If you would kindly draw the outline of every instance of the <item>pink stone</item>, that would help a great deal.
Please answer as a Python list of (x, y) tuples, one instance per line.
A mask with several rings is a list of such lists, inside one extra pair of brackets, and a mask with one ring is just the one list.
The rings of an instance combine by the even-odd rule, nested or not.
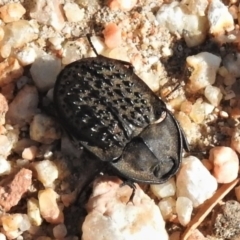
[(17, 205), (22, 196), (28, 189), (32, 183), (32, 172), (31, 170), (22, 168), (16, 175), (12, 176), (9, 177), (3, 180), (0, 185), (0, 205), (6, 210), (4, 211), (9, 211), (13, 206)]
[(96, 180), (93, 187), (93, 193), (87, 205), (88, 214), (83, 224), (82, 229), (83, 233), (82, 240), (102, 240), (125, 239), (132, 240), (136, 239), (141, 240), (146, 240), (146, 234), (149, 234), (151, 240), (168, 240), (168, 235), (165, 229), (165, 224), (158, 207), (140, 188), (136, 183), (136, 191), (132, 202), (128, 202), (132, 192), (132, 189), (126, 185), (121, 187), (121, 180), (115, 177), (102, 176)]
[(104, 30), (103, 32), (106, 46), (111, 49), (120, 46), (122, 41), (121, 34), (121, 29), (114, 23), (110, 23), (106, 25)]
[(227, 183), (231, 182), (236, 179), (238, 175), (239, 165), (239, 161), (238, 157), (236, 153), (232, 148), (220, 146), (221, 147), (215, 147), (210, 150), (210, 154), (209, 159), (213, 164), (213, 174), (215, 178), (216, 178), (218, 183)]

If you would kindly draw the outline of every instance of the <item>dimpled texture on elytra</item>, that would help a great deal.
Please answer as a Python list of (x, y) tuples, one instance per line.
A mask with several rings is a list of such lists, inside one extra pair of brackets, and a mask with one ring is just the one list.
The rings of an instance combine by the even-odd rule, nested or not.
[(77, 61), (68, 65), (62, 70), (57, 79), (54, 90), (54, 102), (56, 106), (56, 110), (65, 128), (74, 138), (81, 142), (82, 145), (90, 150), (103, 160), (113, 160), (120, 156), (125, 145), (144, 128), (151, 123), (158, 119), (161, 113), (157, 112), (157, 105), (161, 104), (159, 99), (133, 71), (132, 67), (120, 61), (99, 56), (96, 58), (88, 58)]

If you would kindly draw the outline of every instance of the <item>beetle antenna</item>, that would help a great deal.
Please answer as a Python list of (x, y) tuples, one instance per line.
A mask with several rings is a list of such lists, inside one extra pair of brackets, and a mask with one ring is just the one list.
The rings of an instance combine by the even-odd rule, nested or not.
[(98, 57), (99, 55), (94, 46), (91, 40), (91, 36), (92, 35), (88, 34), (86, 36), (90, 45), (92, 48), (94, 52)]

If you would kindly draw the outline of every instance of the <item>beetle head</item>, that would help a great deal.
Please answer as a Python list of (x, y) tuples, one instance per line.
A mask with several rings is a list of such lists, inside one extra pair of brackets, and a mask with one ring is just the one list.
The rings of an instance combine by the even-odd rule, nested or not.
[(118, 161), (111, 163), (113, 167), (117, 169), (119, 173), (130, 179), (138, 182), (155, 183), (161, 183), (167, 180), (175, 174), (179, 168), (181, 161), (181, 157), (183, 145), (183, 137), (182, 132), (177, 122), (170, 112), (166, 112), (166, 117), (163, 121), (156, 124), (152, 124), (145, 128), (141, 134), (134, 138), (126, 146), (121, 157)]

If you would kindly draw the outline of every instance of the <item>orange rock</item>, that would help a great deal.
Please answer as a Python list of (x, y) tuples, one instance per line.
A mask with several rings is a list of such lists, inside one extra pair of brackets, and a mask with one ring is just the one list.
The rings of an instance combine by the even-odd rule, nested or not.
[(6, 210), (4, 211), (9, 211), (13, 206), (17, 205), (23, 194), (27, 191), (30, 186), (32, 182), (32, 170), (22, 168), (16, 175), (12, 176), (14, 177), (11, 176), (3, 181), (2, 183), (1, 181), (0, 192), (0, 205)]
[(121, 29), (114, 23), (110, 23), (106, 25), (104, 30), (103, 32), (106, 46), (109, 48), (115, 48), (121, 45), (122, 40), (121, 33)]

